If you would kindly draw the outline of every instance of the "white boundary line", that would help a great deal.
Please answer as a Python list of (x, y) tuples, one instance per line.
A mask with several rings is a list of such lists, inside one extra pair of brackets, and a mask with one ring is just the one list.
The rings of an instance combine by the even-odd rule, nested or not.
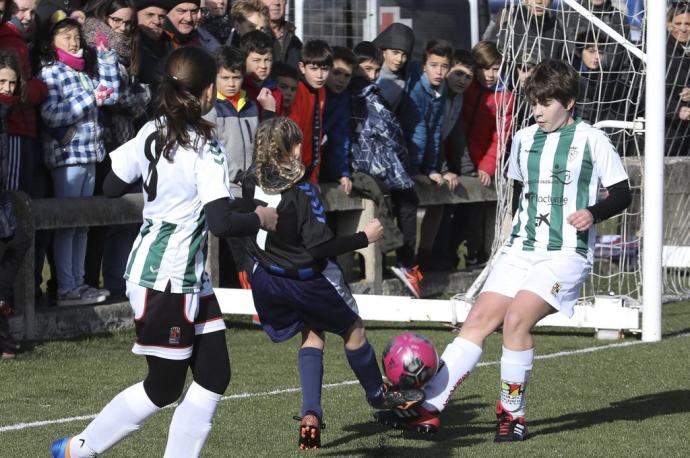
[[(51, 420), (47, 420), (25, 423), (19, 423), (12, 425), (0, 426), (0, 433), (12, 431), (17, 431), (50, 425), (67, 423), (86, 420), (91, 420), (95, 418), (96, 414), (70, 417)], [(552, 353), (535, 357), (536, 360), (551, 359), (566, 356), (598, 352), (599, 351), (632, 346), (648, 342), (638, 341), (625, 342), (584, 348), (576, 350)], [(291, 388), (281, 389), (254, 393), (248, 392), (239, 393), (222, 397), (220, 401), (279, 395), (299, 392), (302, 388), (296, 387)], [(324, 389), (334, 388), (358, 384), (356, 379), (322, 385)], [(498, 365), (501, 361), (490, 361), (477, 364), (477, 367), (484, 367)], [(690, 333), (684, 333), (665, 339), (668, 340), (690, 336)], [(175, 407), (177, 403), (164, 407), (169, 408)]]

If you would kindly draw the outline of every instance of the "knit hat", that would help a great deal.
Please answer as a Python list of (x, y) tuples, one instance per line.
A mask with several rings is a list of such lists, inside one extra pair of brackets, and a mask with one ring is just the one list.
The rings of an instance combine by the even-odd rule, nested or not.
[(181, 3), (193, 3), (200, 7), (200, 0), (133, 0), (137, 11), (139, 11), (149, 7), (158, 7), (167, 11), (169, 11)]
[(393, 23), (376, 37), (372, 42), (382, 50), (389, 49), (402, 50), (409, 56), (412, 52), (414, 45), (415, 39), (413, 30), (409, 27), (401, 23)]

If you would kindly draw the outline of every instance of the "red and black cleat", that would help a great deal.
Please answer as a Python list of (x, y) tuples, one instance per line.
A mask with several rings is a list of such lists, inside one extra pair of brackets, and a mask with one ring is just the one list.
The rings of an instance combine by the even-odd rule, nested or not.
[(428, 410), (420, 405), (417, 405), (405, 410), (395, 409), (378, 411), (373, 414), (377, 422), (397, 429), (416, 431), (421, 434), (432, 436), (436, 434), (440, 426), (440, 412)]
[(325, 429), (325, 425), (317, 415), (313, 411), (309, 411), (302, 417), (295, 416), (293, 419), (300, 421), (298, 445), (300, 450), (308, 450), (321, 448), (321, 439), (320, 434), (322, 429)]
[(498, 400), (496, 407), (497, 429), (494, 442), (512, 442), (525, 440), (527, 435), (527, 429), (524, 416), (514, 418), (511, 413), (503, 409), (501, 402)]

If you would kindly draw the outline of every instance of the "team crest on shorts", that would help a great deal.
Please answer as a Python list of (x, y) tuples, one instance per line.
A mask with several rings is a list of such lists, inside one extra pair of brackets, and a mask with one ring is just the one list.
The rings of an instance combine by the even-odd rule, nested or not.
[(172, 327), (170, 328), (169, 339), (169, 344), (174, 345), (176, 345), (180, 343), (181, 328), (179, 327)]
[(559, 282), (555, 282), (551, 289), (551, 294), (555, 296), (559, 293), (561, 289), (561, 285)]

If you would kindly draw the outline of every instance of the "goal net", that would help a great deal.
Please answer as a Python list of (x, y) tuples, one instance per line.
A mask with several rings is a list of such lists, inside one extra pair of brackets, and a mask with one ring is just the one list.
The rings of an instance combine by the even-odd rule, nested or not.
[[(496, 183), (499, 199), (494, 253), (504, 242), (510, 227), (511, 184), (505, 177), (510, 138), (514, 132), (532, 123), (530, 108), (523, 94), (522, 84), (533, 65), (546, 58), (562, 59), (572, 64), (581, 73), (580, 96), (575, 108), (576, 116), (605, 130), (626, 162), (635, 201), (625, 213), (598, 225), (593, 271), (582, 292), (581, 303), (592, 302), (596, 295), (621, 295), (630, 306), (640, 305), (642, 295), (642, 275), (641, 260), (644, 255), (644, 238), (642, 226), (644, 156), (645, 8), (627, 11), (622, 1), (570, 0), (551, 1), (522, 0), (506, 2), (482, 37), (494, 41), (503, 55), (500, 84), (513, 93), (512, 122), (507, 122), (507, 106), (500, 107), (497, 119), (501, 138), (505, 138)], [(663, 296), (667, 300), (690, 297), (690, 201), (686, 176), (690, 171), (690, 76), (690, 7), (687, 1), (668, 2), (674, 12), (669, 28), (666, 81), (666, 156), (663, 266), (664, 270)], [(662, 1), (653, 1), (654, 7), (666, 7)], [(673, 17), (680, 23), (673, 30)]]

